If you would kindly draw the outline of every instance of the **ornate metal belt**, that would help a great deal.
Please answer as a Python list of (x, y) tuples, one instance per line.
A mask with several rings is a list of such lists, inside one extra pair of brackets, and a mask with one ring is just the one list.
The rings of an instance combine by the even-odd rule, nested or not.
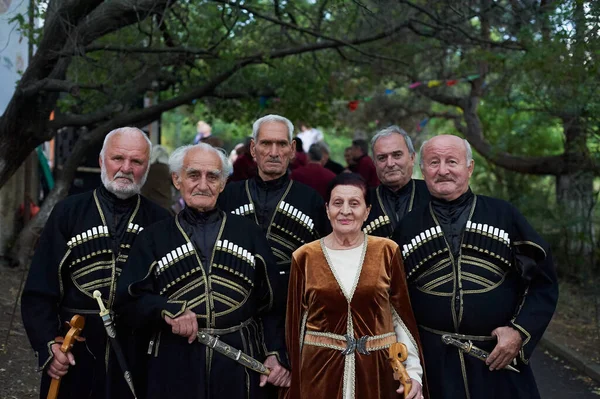
[(370, 352), (389, 348), (390, 345), (396, 342), (396, 334), (393, 332), (375, 336), (363, 336), (359, 338), (355, 338), (348, 335), (343, 335), (312, 331), (307, 331), (304, 340), (304, 344), (338, 350), (345, 356), (355, 352), (364, 355), (369, 355)]

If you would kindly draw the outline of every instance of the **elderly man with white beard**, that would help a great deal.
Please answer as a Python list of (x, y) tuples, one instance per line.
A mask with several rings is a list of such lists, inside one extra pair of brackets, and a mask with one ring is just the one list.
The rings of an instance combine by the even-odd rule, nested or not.
[[(108, 341), (93, 292), (98, 289), (107, 308), (111, 308), (114, 300), (116, 285), (132, 245), (139, 232), (151, 224), (169, 216), (169, 212), (139, 195), (148, 172), (151, 143), (146, 135), (138, 128), (124, 127), (111, 131), (106, 137), (99, 157), (102, 185), (93, 191), (66, 198), (55, 206), (43, 231), (33, 258), (21, 301), (23, 322), (43, 374), (40, 397), (46, 398), (51, 379), (62, 379), (58, 398), (132, 398)], [(86, 320), (82, 335), (86, 342), (74, 345), (72, 352), (62, 353), (57, 338), (65, 335), (68, 329), (65, 325), (76, 314), (83, 315)], [(121, 341), (127, 353), (134, 353), (132, 335), (121, 330)], [(131, 366), (135, 366), (135, 359), (130, 358)]]

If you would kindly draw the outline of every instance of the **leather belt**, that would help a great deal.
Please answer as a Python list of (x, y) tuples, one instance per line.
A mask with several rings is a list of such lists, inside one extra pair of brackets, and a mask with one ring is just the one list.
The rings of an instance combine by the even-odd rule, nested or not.
[(227, 328), (199, 328), (198, 331), (201, 332), (206, 332), (207, 334), (216, 335), (223, 335), (232, 333), (238, 331), (247, 326), (252, 322), (255, 320), (251, 318), (237, 325)]
[(418, 326), (426, 331), (439, 335), (444, 336), (442, 335), (447, 335), (451, 337), (456, 339), (476, 341), (496, 341), (498, 338), (491, 336), (487, 336), (469, 335), (457, 333), (443, 331), (435, 329), (421, 325)]

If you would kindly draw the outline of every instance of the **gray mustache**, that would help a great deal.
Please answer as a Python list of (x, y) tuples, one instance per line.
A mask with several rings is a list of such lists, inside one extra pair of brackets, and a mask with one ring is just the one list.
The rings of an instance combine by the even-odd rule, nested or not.
[(195, 192), (197, 193), (192, 193), (192, 196), (202, 196), (211, 197), (212, 195), (211, 193), (205, 192)]
[(133, 174), (127, 174), (120, 172), (116, 172), (118, 173), (114, 175), (113, 181), (117, 179), (118, 178), (125, 178), (131, 181), (132, 182), (134, 181), (134, 177)]

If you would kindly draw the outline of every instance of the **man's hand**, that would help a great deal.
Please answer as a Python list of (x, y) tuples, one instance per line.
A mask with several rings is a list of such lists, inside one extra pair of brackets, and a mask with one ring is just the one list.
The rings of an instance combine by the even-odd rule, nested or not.
[[(411, 378), (412, 384), (411, 390), (406, 398), (407, 399), (421, 399), (423, 398), (422, 391), (422, 387), (420, 383), (415, 380)], [(399, 388), (396, 392), (400, 394), (404, 394), (404, 387), (401, 383)]]
[(266, 358), (264, 365), (271, 370), (269, 376), (264, 375), (260, 375), (260, 387), (266, 386), (267, 382), (280, 387), (290, 387), (291, 381), (291, 375), (289, 371), (279, 364), (276, 355), (271, 355)]
[(510, 363), (518, 354), (522, 345), (522, 339), (520, 333), (512, 327), (499, 327), (492, 331), (492, 335), (497, 338), (497, 344), (486, 361), (486, 363), (489, 367), (490, 371), (498, 370), (502, 369)]
[(164, 318), (166, 323), (170, 325), (172, 329), (173, 334), (179, 335), (188, 338), (188, 343), (192, 343), (197, 337), (198, 329), (198, 324), (197, 319), (195, 313), (188, 309), (184, 313), (177, 317), (173, 319), (165, 315)]
[(62, 344), (56, 343), (51, 345), (51, 349), (53, 354), (53, 359), (47, 369), (47, 373), (50, 377), (55, 379), (59, 379), (67, 373), (70, 365), (75, 365), (75, 360), (73, 355), (71, 352), (63, 353), (60, 349)]

